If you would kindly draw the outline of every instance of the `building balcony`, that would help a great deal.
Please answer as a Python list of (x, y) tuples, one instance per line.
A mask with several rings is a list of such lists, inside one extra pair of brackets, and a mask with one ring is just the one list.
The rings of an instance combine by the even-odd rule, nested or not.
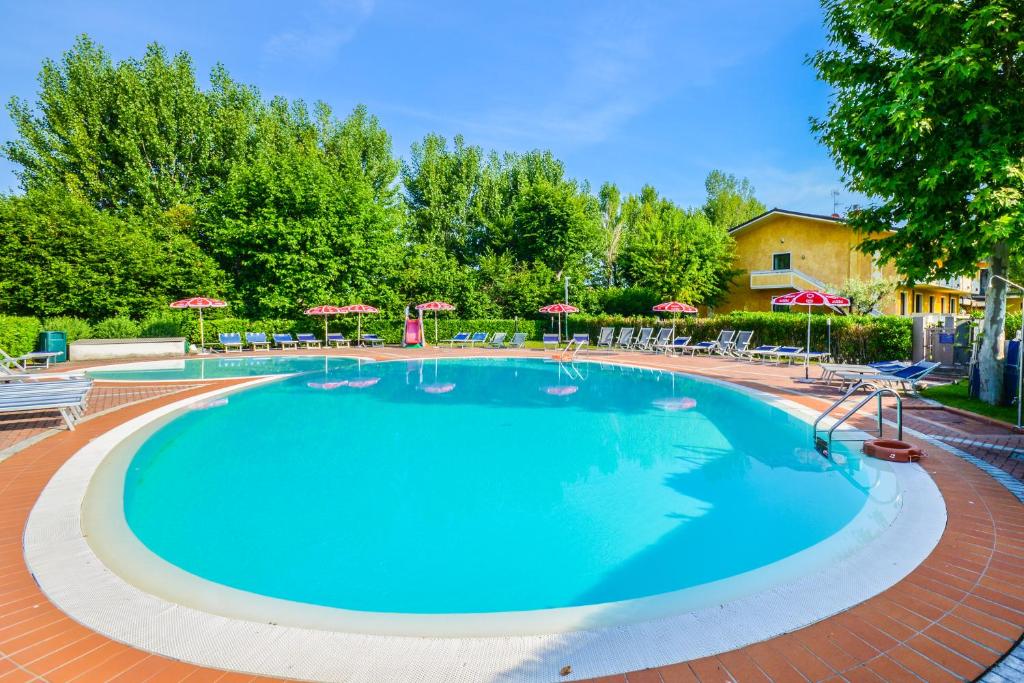
[(823, 282), (814, 277), (795, 269), (787, 269), (785, 270), (774, 270), (750, 271), (750, 288), (754, 290), (765, 289), (822, 290), (825, 286)]

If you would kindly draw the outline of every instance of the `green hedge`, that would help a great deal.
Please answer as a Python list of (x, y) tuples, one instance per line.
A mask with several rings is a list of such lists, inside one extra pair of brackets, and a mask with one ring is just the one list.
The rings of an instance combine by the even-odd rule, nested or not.
[(33, 351), (36, 345), (38, 335), (42, 328), (38, 319), (33, 317), (24, 317), (0, 315), (0, 347), (10, 355), (17, 356)]

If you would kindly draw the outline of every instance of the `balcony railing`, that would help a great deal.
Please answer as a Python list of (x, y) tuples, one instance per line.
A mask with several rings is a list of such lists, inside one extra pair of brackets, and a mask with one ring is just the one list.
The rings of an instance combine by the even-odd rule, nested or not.
[(821, 290), (825, 286), (823, 282), (814, 277), (795, 269), (788, 269), (784, 270), (774, 270), (750, 271), (750, 289), (792, 289), (796, 290), (813, 289)]

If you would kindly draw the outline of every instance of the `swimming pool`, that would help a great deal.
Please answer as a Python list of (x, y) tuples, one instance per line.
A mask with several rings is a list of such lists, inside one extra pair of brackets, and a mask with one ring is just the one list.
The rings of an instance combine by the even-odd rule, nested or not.
[(124, 381), (177, 381), (221, 379), (290, 374), (299, 372), (326, 371), (330, 367), (347, 364), (349, 360), (323, 356), (309, 355), (237, 357), (223, 355), (210, 358), (131, 362), (89, 369), (85, 371), (87, 375), (99, 380)]
[[(318, 368), (195, 406), (159, 427), (131, 449), (123, 477), (123, 515), (132, 533), (158, 558), (208, 581), (268, 598), (369, 613), (448, 615), (567, 609), (675, 596), (671, 609), (681, 610), (744, 595), (820, 569), (856, 552), (889, 525), (900, 508), (900, 497), (891, 466), (846, 450), (840, 465), (814, 452), (807, 423), (748, 394), (725, 386), (672, 373), (593, 363), (568, 366), (528, 359), (456, 359), (372, 363), (320, 358)], [(639, 618), (636, 612), (622, 610), (625, 622)], [(616, 623), (613, 608), (602, 623)]]

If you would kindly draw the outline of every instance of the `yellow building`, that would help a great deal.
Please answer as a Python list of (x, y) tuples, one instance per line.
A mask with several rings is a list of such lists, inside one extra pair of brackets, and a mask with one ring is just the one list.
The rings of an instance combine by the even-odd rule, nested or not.
[[(809, 289), (824, 290), (831, 286), (839, 287), (850, 280), (900, 279), (893, 264), (878, 265), (873, 257), (856, 249), (862, 238), (841, 217), (810, 214), (773, 209), (729, 230), (736, 243), (736, 268), (741, 271), (722, 304), (715, 308), (717, 313), (741, 310), (770, 311), (772, 297), (796, 290)], [(961, 313), (963, 308), (973, 304), (972, 295), (982, 294), (978, 277), (941, 280), (897, 289), (894, 295), (880, 306), (879, 313), (900, 315)]]

